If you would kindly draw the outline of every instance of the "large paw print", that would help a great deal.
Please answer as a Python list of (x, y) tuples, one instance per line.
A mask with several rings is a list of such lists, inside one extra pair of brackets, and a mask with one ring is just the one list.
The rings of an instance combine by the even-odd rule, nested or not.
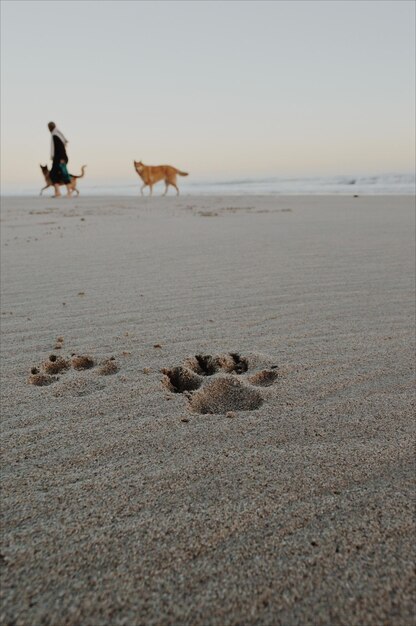
[(184, 365), (171, 368), (165, 368), (161, 371), (164, 375), (163, 384), (173, 393), (180, 393), (186, 396), (191, 410), (203, 414), (220, 414), (232, 411), (250, 411), (258, 409), (263, 403), (264, 399), (258, 387), (267, 387), (273, 384), (278, 377), (277, 366), (272, 364), (264, 370), (264, 359), (243, 357), (236, 353), (228, 353), (214, 356), (210, 355), (196, 355), (185, 360)]

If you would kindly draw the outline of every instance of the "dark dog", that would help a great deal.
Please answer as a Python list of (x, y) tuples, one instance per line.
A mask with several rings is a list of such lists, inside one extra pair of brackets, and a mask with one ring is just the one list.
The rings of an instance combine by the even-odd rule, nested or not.
[[(70, 183), (66, 184), (67, 183), (57, 183), (60, 185), (66, 185), (69, 197), (75, 190), (79, 196), (79, 192), (76, 187), (77, 179), (83, 177), (86, 165), (81, 166), (81, 174), (77, 176), (70, 174)], [(39, 165), (45, 178), (46, 186), (41, 189), (40, 195), (42, 195), (42, 192), (50, 186), (54, 187), (54, 183), (51, 180), (50, 176), (50, 172), (47, 166)]]

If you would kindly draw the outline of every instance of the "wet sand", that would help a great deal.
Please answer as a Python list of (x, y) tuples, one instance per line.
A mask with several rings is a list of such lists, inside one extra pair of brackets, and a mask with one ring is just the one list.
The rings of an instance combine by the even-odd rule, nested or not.
[[(2, 469), (1, 624), (68, 626), (135, 625), (414, 626), (415, 601), (414, 560), (414, 199), (410, 197), (220, 197), (80, 198), (3, 198), (1, 218), (2, 304)], [(45, 385), (30, 384), (40, 374)]]

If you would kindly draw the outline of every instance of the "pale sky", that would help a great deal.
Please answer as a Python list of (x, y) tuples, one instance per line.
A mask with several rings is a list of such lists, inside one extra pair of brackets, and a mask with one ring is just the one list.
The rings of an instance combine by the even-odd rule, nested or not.
[(295, 1), (185, 1), (149, 2), (1, 0), (1, 121), (2, 181), (5, 186), (22, 182), (40, 186), (39, 163), (50, 163), (48, 122), (53, 120), (69, 140), (70, 171), (77, 173), (82, 164), (87, 163), (89, 180), (102, 182), (137, 181), (132, 166), (133, 158), (149, 164), (168, 163), (189, 171), (195, 180), (232, 176), (360, 174), (413, 171), (415, 155), (415, 3), (411, 1), (353, 0)]

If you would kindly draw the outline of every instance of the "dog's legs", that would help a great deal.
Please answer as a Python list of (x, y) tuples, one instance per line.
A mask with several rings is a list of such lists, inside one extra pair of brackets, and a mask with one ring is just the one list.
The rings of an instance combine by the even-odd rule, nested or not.
[(39, 195), (41, 196), (43, 191), (49, 187), (51, 185), (47, 185), (43, 188), (42, 188)]
[(146, 184), (143, 184), (141, 188), (141, 195), (143, 195), (143, 190), (146, 186)]
[(167, 182), (165, 182), (165, 192), (161, 195), (165, 196), (167, 194), (168, 190), (169, 183)]
[(179, 190), (176, 184), (172, 182), (171, 181), (171, 185), (174, 186), (177, 192), (177, 195), (179, 195)]
[(73, 190), (76, 191), (78, 197), (79, 193), (79, 190), (76, 188)]
[(152, 196), (152, 193), (153, 185), (149, 185), (150, 189), (150, 196)]

